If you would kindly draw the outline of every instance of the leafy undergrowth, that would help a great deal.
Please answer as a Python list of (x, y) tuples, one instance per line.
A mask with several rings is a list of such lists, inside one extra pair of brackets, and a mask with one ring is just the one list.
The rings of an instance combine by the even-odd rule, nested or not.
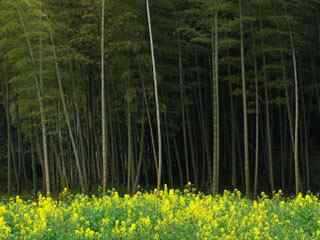
[(13, 198), (0, 205), (0, 239), (39, 239), (66, 240), (77, 239), (81, 240), (98, 239), (153, 239), (176, 240), (188, 239), (192, 240), (223, 239), (320, 239), (320, 202), (317, 196), (311, 195), (299, 195), (293, 199), (284, 199), (279, 192), (271, 199), (264, 195), (257, 201), (251, 201), (241, 196), (239, 192), (226, 192), (221, 196), (213, 196), (193, 193), (186, 191), (166, 190), (161, 192), (156, 191), (149, 193), (138, 193), (133, 196), (126, 195), (121, 198), (116, 191), (104, 196), (88, 196), (79, 194), (75, 195), (63, 192), (58, 199), (40, 196), (35, 200), (23, 200), (19, 197)]

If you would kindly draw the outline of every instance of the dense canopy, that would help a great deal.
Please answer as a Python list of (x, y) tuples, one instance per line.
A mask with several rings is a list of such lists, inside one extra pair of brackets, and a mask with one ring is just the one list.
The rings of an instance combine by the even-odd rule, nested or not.
[(167, 184), (171, 187), (181, 187), (190, 182), (197, 188), (209, 192), (217, 193), (227, 189), (237, 188), (250, 196), (262, 191), (269, 192), (282, 189), (287, 193), (320, 190), (320, 124), (320, 71), (318, 66), (320, 58), (320, 0), (283, 0), (136, 0), (0, 0), (0, 191), (11, 193), (44, 191), (48, 193), (60, 192), (64, 187), (84, 191), (95, 191), (101, 186), (102, 190), (114, 188), (134, 193), (139, 188), (149, 189)]

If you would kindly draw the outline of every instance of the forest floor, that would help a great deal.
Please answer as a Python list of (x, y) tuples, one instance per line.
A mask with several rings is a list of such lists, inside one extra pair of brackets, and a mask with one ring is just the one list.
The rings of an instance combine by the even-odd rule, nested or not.
[(143, 193), (139, 192), (131, 196), (127, 195), (121, 196), (116, 192), (110, 192), (106, 195), (102, 196), (75, 194), (65, 191), (57, 198), (46, 197), (39, 195), (36, 199), (23, 200), (19, 196), (0, 202), (0, 240), (21, 239), (39, 239), (66, 240), (77, 239), (81, 240), (98, 239), (150, 239), (179, 240), (188, 239), (192, 240), (223, 239), (320, 239), (320, 199), (313, 195), (299, 195), (294, 198), (283, 198), (280, 191), (271, 198), (263, 194), (258, 200), (252, 201), (242, 196), (240, 192), (226, 192), (222, 195), (215, 196), (176, 190), (163, 190)]

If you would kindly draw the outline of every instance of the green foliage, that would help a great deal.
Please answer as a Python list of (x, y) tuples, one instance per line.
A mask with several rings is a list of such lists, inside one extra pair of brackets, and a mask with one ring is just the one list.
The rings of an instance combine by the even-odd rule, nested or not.
[[(40, 62), (42, 66), (41, 100), (43, 101), (49, 148), (50, 175), (55, 192), (67, 185), (77, 188), (79, 181), (69, 136), (74, 134), (82, 170), (89, 185), (94, 188), (101, 180), (101, 55), (101, 0), (71, 0), (65, 1), (43, 0), (1, 0), (0, 5), (0, 108), (6, 104), (6, 83), (8, 83), (8, 108), (4, 110), (10, 118), (12, 127), (12, 163), (11, 168), (14, 188), (30, 186), (33, 173), (30, 165), (32, 154), (37, 168), (42, 172), (42, 147), (40, 112), (37, 84), (40, 79)], [(228, 187), (231, 177), (231, 166), (235, 168), (234, 184), (241, 185), (243, 181), (242, 144), (242, 116), (243, 102), (239, 100), (242, 94), (239, 7), (239, 0), (152, 0), (150, 6), (159, 84), (161, 120), (163, 124), (164, 168), (164, 178), (171, 175), (173, 187), (178, 181), (176, 175), (181, 174), (181, 185), (189, 178), (196, 178), (201, 186), (208, 186), (212, 167), (212, 90), (214, 31), (218, 33), (218, 54), (220, 102), (221, 154), (225, 158), (219, 166), (221, 174), (221, 187)], [(297, 54), (299, 91), (301, 112), (306, 111), (306, 118), (299, 121), (300, 133), (312, 134), (316, 139), (320, 104), (319, 97), (319, 30), (319, 1), (261, 0), (243, 1), (244, 59), (247, 95), (248, 99), (250, 154), (253, 158), (255, 147), (259, 148), (258, 171), (258, 185), (265, 189), (270, 187), (264, 183), (270, 169), (264, 169), (269, 152), (260, 149), (264, 142), (254, 145), (255, 128), (253, 122), (256, 112), (256, 92), (261, 116), (259, 125), (262, 129), (266, 124), (266, 103), (271, 103), (270, 114), (273, 120), (271, 125), (274, 146), (282, 146), (281, 154), (287, 155), (281, 166), (282, 175), (275, 176), (276, 185), (292, 185), (291, 143), (287, 118), (293, 118), (294, 97), (293, 68), (291, 37)], [(133, 176), (139, 172), (138, 181), (152, 186), (155, 178), (155, 169), (153, 148), (157, 148), (155, 129), (155, 104), (149, 41), (144, 0), (106, 0), (105, 19), (105, 68), (107, 133), (109, 161), (108, 174), (112, 186), (122, 187), (127, 180), (127, 136), (132, 133)], [(63, 113), (57, 78), (59, 74), (72, 127), (68, 128)], [(301, 156), (307, 156), (307, 151), (318, 144), (304, 144), (308, 136), (301, 136), (299, 148)], [(317, 160), (308, 165), (301, 159), (302, 184), (307, 185), (307, 169), (316, 164)], [(0, 164), (6, 171), (8, 156), (4, 156)], [(287, 133), (278, 131), (279, 118)], [(266, 132), (263, 128), (258, 140), (264, 140)], [(313, 173), (314, 184), (318, 189), (317, 174)], [(38, 184), (42, 182), (43, 174), (37, 174)], [(127, 116), (132, 118), (129, 134)], [(215, 12), (218, 18), (217, 30), (214, 24)], [(185, 119), (185, 134), (180, 122)], [(256, 166), (250, 157), (251, 171)], [(177, 225), (181, 232), (185, 231), (184, 226)], [(17, 137), (22, 139), (18, 150)], [(284, 140), (277, 136), (282, 132)], [(232, 141), (233, 153), (229, 150)], [(255, 89), (255, 78), (259, 86)], [(4, 141), (5, 148), (11, 147)], [(268, 94), (269, 100), (263, 98)], [(142, 123), (145, 128), (140, 130)]]
[(252, 201), (242, 197), (239, 191), (226, 192), (221, 196), (208, 196), (187, 191), (172, 190), (156, 191), (152, 193), (138, 193), (132, 196), (126, 195), (120, 197), (118, 193), (113, 191), (107, 195), (101, 196), (71, 195), (65, 190), (57, 200), (40, 196), (33, 201), (29, 200), (23, 201), (18, 197), (0, 205), (0, 239), (10, 240), (15, 239), (65, 239), (69, 240), (80, 239), (86, 240), (93, 239), (177, 239), (185, 240), (190, 239), (273, 239), (319, 239), (320, 235), (319, 227), (320, 221), (320, 201), (316, 196), (312, 195), (303, 196), (300, 194), (294, 199), (282, 197), (280, 192), (276, 193), (272, 199), (263, 194), (258, 200)]

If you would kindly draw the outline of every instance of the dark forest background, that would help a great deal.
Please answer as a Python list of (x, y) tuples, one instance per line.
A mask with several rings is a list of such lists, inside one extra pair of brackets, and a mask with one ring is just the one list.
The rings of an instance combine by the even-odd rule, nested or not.
[[(99, 186), (133, 192), (140, 188), (149, 189), (157, 186), (182, 187), (189, 182), (202, 191), (217, 193), (227, 189), (238, 188), (249, 195), (281, 189), (288, 193), (320, 190), (320, 50), (320, 0), (154, 0), (149, 2), (150, 20), (147, 16), (148, 1), (140, 0), (0, 0), (0, 183), (2, 192), (14, 193), (44, 191), (55, 193), (66, 187), (76, 190), (96, 191)], [(155, 66), (152, 65), (151, 49), (155, 54)], [(159, 105), (154, 99), (158, 93)], [(161, 118), (157, 122), (157, 110)]]

